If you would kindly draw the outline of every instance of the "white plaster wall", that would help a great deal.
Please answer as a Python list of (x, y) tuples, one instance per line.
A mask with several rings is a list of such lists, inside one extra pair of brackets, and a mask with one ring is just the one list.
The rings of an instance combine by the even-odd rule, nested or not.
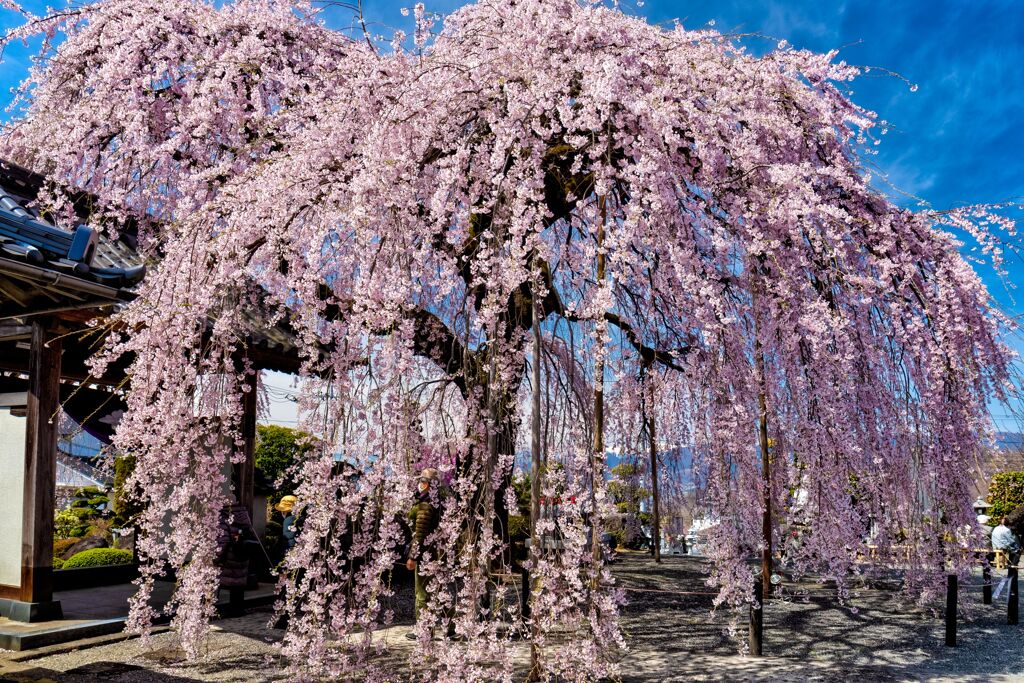
[(21, 582), (22, 536), (26, 418), (12, 416), (9, 408), (0, 408), (0, 482), (2, 482), (2, 495), (0, 495), (0, 584), (18, 586)]

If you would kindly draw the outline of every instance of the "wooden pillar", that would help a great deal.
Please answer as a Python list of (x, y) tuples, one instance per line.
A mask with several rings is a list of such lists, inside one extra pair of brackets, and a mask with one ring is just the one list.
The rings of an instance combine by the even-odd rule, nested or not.
[(52, 601), (52, 571), (55, 487), (56, 483), (56, 453), (58, 433), (59, 384), (61, 362), (61, 341), (42, 323), (37, 321), (32, 324), (27, 411), (23, 535), (22, 601), (40, 603)]
[(257, 417), (257, 379), (259, 371), (257, 369), (254, 374), (246, 376), (245, 385), (248, 389), (243, 398), (242, 436), (245, 460), (237, 466), (236, 482), (236, 493), (239, 503), (245, 507), (249, 514), (250, 520), (254, 519), (253, 514), (256, 431)]
[(46, 321), (36, 320), (32, 323), (26, 415), (22, 532), (21, 588), (3, 591), (0, 613), (12, 619), (23, 621), (43, 621), (62, 617), (61, 605), (53, 600), (53, 564), (54, 503), (56, 480), (56, 454), (58, 435), (59, 386), (61, 364), (61, 341)]

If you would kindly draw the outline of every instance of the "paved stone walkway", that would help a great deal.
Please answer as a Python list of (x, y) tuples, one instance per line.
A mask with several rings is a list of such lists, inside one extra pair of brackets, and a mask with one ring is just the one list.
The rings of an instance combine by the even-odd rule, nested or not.
[[(704, 591), (699, 563), (692, 559), (670, 557), (658, 568), (645, 555), (623, 555), (614, 568), (620, 584), (629, 589), (630, 604), (623, 610), (622, 623), (630, 649), (621, 655), (622, 680), (626, 683), (665, 681), (964, 681), (968, 683), (1024, 681), (1024, 626), (1006, 626), (1005, 605), (982, 606), (980, 595), (964, 594), (975, 605), (969, 623), (960, 622), (958, 648), (943, 647), (943, 624), (937, 616), (898, 606), (891, 591), (867, 590), (856, 592), (846, 608), (838, 606), (826, 588), (812, 585), (795, 586), (807, 590), (805, 595), (769, 601), (765, 615), (765, 658), (744, 657), (737, 654), (738, 641), (725, 634), (730, 615), (722, 610), (710, 616), (711, 596), (678, 594)], [(26, 659), (25, 653), (0, 655), (0, 681), (136, 682), (233, 681), (259, 683), (289, 681), (272, 646), (282, 634), (267, 627), (268, 611), (257, 610), (215, 623), (203, 662), (185, 663), (171, 633), (157, 634), (147, 649), (136, 639), (123, 640)], [(376, 634), (387, 641), (389, 653), (386, 657), (398, 681), (406, 680), (413, 643), (403, 638), (409, 627), (407, 623)], [(516, 658), (524, 672), (528, 645), (520, 643)], [(740, 615), (741, 637), (745, 636), (746, 615)]]

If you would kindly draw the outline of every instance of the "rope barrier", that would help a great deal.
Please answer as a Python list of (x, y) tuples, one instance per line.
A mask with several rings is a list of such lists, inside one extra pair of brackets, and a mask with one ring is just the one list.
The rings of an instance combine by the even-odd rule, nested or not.
[[(654, 589), (618, 586), (624, 590), (632, 592), (641, 592), (660, 593), (684, 595), (695, 595), (718, 596), (717, 592), (676, 591), (663, 589)], [(788, 594), (794, 594), (805, 595), (818, 594), (830, 596), (835, 594), (835, 589), (825, 588), (801, 588), (794, 586), (784, 586)], [(879, 592), (898, 592), (894, 589), (878, 588), (859, 587), (850, 589), (850, 593)], [(975, 584), (978, 586), (982, 586), (986, 584)], [(961, 584), (962, 586), (972, 584)]]
[(692, 595), (717, 596), (718, 592), (702, 592), (678, 591), (659, 589), (652, 589), (628, 587), (623, 587), (624, 590), (631, 592), (637, 592), (658, 593), (680, 595)]

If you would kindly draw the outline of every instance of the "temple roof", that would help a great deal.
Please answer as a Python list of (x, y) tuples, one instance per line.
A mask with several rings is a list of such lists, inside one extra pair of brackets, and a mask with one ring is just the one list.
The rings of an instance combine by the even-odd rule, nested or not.
[(85, 225), (88, 215), (79, 216), (81, 223), (74, 225), (55, 225), (33, 205), (33, 199), (45, 185), (45, 179), (9, 162), (0, 161), (0, 292), (5, 300), (0, 310), (0, 318), (6, 319), (22, 311), (84, 306), (131, 300), (131, 287), (139, 282), (145, 274), (146, 267), (131, 237), (112, 239)]
[[(75, 207), (80, 223), (73, 225), (56, 224), (38, 210), (33, 201), (47, 184), (44, 177), (10, 162), (0, 160), (0, 369), (20, 369), (27, 366), (27, 340), (30, 334), (29, 319), (42, 315), (58, 318), (69, 329), (82, 331), (82, 336), (65, 338), (63, 362), (65, 376), (84, 379), (90, 376), (83, 362), (100, 347), (95, 334), (85, 323), (89, 320), (106, 316), (136, 296), (134, 289), (146, 274), (146, 259), (139, 253), (134, 234), (120, 234), (116, 239), (100, 233), (87, 225), (89, 208), (94, 202), (84, 194), (75, 199)], [(299, 366), (294, 333), (286, 321), (276, 325), (267, 325), (256, 311), (245, 311), (246, 329), (241, 331), (248, 354), (259, 368), (296, 372)]]

